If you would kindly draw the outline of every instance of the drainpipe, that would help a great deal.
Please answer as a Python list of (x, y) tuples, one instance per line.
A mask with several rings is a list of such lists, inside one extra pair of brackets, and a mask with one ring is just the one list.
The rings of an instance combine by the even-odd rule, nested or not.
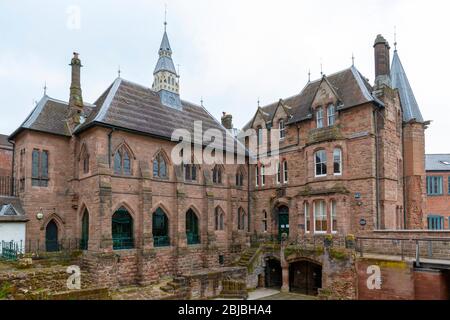
[(380, 228), (380, 196), (379, 169), (379, 139), (378, 120), (378, 116), (376, 108), (373, 113), (374, 119), (374, 125), (376, 141), (375, 143), (376, 149), (376, 154), (375, 158), (376, 166), (376, 227), (378, 231)]
[(251, 215), (250, 212), (251, 208), (250, 201), (250, 179), (250, 163), (248, 160), (248, 188), (247, 192), (248, 202), (248, 207), (247, 212), (248, 210), (248, 232), (251, 232), (250, 224), (251, 218), (250, 220)]
[(110, 132), (108, 134), (108, 160), (109, 168), (111, 168), (111, 146), (112, 134), (115, 130), (113, 127)]
[(15, 196), (14, 188), (15, 186), (15, 169), (14, 171), (15, 165), (15, 154), (16, 146), (15, 141), (11, 140), (8, 139), (8, 143), (9, 141), (13, 146), (12, 160), (11, 179), (11, 195), (14, 196)]

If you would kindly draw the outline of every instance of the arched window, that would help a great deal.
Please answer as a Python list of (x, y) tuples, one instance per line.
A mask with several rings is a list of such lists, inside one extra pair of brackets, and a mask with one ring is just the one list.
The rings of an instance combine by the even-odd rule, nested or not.
[(337, 148), (335, 148), (333, 152), (333, 167), (334, 175), (342, 175), (342, 153), (341, 149)]
[(242, 171), (241, 170), (238, 170), (237, 174), (236, 172), (236, 186), (241, 187), (244, 185), (244, 175)]
[(246, 230), (247, 222), (247, 216), (245, 212), (242, 208), (239, 208), (238, 211), (238, 230)]
[(286, 136), (286, 129), (284, 120), (280, 120), (279, 123), (280, 140), (284, 139)]
[(89, 234), (89, 213), (87, 209), (86, 208), (83, 214), (81, 228), (81, 232), (80, 249), (83, 250), (88, 250)]
[(217, 184), (221, 184), (222, 182), (222, 168), (220, 166), (216, 165), (213, 169), (213, 183)]
[(167, 173), (167, 166), (166, 161), (164, 157), (161, 153), (157, 153), (159, 154), (154, 158), (153, 163), (153, 176), (157, 178), (163, 178), (161, 179), (167, 178), (168, 174)]
[(152, 225), (152, 231), (154, 243), (154, 247), (170, 246), (169, 229), (169, 221), (165, 212), (159, 207), (153, 214)]
[(328, 126), (333, 126), (335, 123), (335, 106), (333, 104), (329, 104), (327, 108), (327, 114)]
[(224, 230), (224, 214), (223, 210), (219, 207), (216, 207), (215, 212), (215, 230), (217, 231), (221, 230)]
[(320, 108), (317, 108), (315, 113), (316, 115), (316, 122), (317, 128), (323, 128), (324, 126), (323, 112), (323, 108), (322, 107), (318, 107)]
[(189, 245), (198, 244), (200, 243), (200, 239), (198, 225), (198, 220), (197, 216), (193, 210), (191, 209), (190, 208), (186, 214), (186, 230), (187, 244)]
[(117, 150), (115, 155), (114, 156), (114, 170), (115, 174), (124, 175), (131, 175), (131, 161), (129, 153), (124, 147), (122, 147)]
[(113, 249), (115, 250), (130, 249), (134, 247), (133, 230), (133, 221), (131, 216), (127, 210), (123, 206), (120, 209), (116, 211), (112, 217), (112, 231)]
[(322, 177), (327, 175), (327, 162), (326, 151), (324, 150), (320, 150), (316, 152), (314, 156), (315, 160), (315, 176), (318, 177)]

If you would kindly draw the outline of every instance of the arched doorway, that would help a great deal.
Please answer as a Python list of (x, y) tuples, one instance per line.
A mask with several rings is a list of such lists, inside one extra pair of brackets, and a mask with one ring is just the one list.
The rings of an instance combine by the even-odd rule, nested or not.
[(54, 252), (59, 251), (58, 236), (58, 227), (55, 221), (53, 220), (52, 220), (47, 224), (46, 229), (46, 251), (49, 252)]
[(286, 233), (288, 236), (289, 234), (289, 208), (286, 206), (281, 206), (277, 208), (278, 214), (278, 239), (281, 240), (282, 233)]
[(277, 260), (273, 258), (266, 258), (265, 273), (265, 286), (268, 288), (281, 288), (282, 284), (282, 270), (280, 261)]
[(198, 220), (197, 216), (193, 210), (191, 209), (190, 208), (186, 214), (186, 230), (187, 244), (190, 245), (194, 244), (198, 244), (200, 243), (200, 239), (198, 227)]
[(152, 226), (152, 230), (154, 245), (156, 247), (170, 246), (169, 231), (169, 222), (167, 216), (164, 211), (160, 207), (153, 213)]
[(89, 214), (87, 209), (86, 208), (83, 214), (81, 226), (81, 230), (80, 249), (82, 250), (86, 250), (88, 249), (89, 235)]
[(113, 214), (112, 221), (112, 231), (113, 249), (115, 250), (130, 249), (134, 247), (133, 232), (133, 221), (131, 216), (127, 210), (122, 207)]
[(289, 273), (290, 291), (308, 295), (318, 295), (318, 289), (322, 287), (322, 267), (318, 264), (308, 261), (299, 261), (290, 264), (289, 269)]

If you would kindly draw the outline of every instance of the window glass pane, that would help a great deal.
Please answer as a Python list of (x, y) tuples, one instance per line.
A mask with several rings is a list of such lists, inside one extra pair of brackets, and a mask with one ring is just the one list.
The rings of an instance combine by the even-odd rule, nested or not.
[(287, 183), (288, 181), (288, 166), (287, 161), (285, 161), (283, 162), (284, 178), (284, 183)]
[(39, 176), (39, 151), (37, 150), (33, 150), (32, 157), (32, 177), (34, 178), (38, 178)]
[(315, 157), (316, 176), (320, 176), (325, 175), (327, 174), (326, 159), (326, 152), (323, 150), (319, 150), (321, 151), (316, 152)]
[(153, 162), (153, 176), (155, 177), (159, 177), (159, 167), (158, 160), (156, 157)]
[(48, 178), (48, 152), (46, 151), (42, 151), (41, 156), (41, 178)]
[(305, 228), (306, 232), (310, 232), (310, 220), (309, 207), (309, 203), (305, 203), (304, 206), (305, 223)]
[(317, 124), (317, 128), (322, 128), (323, 126), (323, 112), (322, 108), (318, 108), (316, 112), (316, 118)]
[(332, 230), (333, 232), (337, 232), (337, 218), (336, 205), (336, 201), (332, 201), (331, 204), (331, 216)]
[(341, 150), (339, 149), (335, 149), (333, 153), (333, 162), (334, 174), (341, 174), (341, 163), (342, 159), (341, 154)]
[(320, 232), (326, 232), (327, 230), (327, 221), (325, 209), (325, 202), (322, 200), (314, 202), (314, 206), (315, 226), (315, 231)]
[(277, 182), (278, 184), (281, 183), (281, 165), (278, 161), (277, 163)]
[(123, 155), (123, 165), (124, 173), (127, 174), (131, 174), (131, 162), (128, 153), (125, 151)]
[(197, 167), (194, 165), (191, 166), (192, 170), (192, 180), (194, 181), (196, 180), (197, 172)]
[(120, 152), (116, 152), (114, 159), (114, 170), (116, 174), (120, 174), (121, 172), (121, 157)]
[(334, 125), (335, 121), (335, 106), (333, 105), (329, 105), (327, 109), (328, 119), (328, 125), (330, 126)]

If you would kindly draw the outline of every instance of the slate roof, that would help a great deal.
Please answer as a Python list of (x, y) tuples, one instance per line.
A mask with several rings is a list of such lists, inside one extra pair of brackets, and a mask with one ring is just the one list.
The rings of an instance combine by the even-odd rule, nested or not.
[[(347, 69), (327, 76), (326, 75), (319, 79), (308, 83), (302, 91), (297, 95), (281, 100), (286, 106), (291, 108), (289, 114), (291, 117), (287, 124), (291, 124), (312, 118), (311, 108), (313, 101), (320, 86), (323, 81), (327, 81), (338, 97), (341, 103), (337, 108), (340, 110), (349, 108), (369, 102), (373, 102), (379, 105), (384, 105), (381, 101), (372, 95), (373, 89), (366, 78), (362, 76), (360, 72), (353, 66)], [(258, 110), (263, 113), (266, 121), (270, 121), (274, 115), (279, 102), (276, 102), (263, 107)], [(252, 122), (251, 120), (244, 128), (244, 130), (249, 128)]]
[(160, 56), (158, 61), (154, 70), (154, 74), (155, 74), (160, 71), (165, 70), (163, 71), (168, 71), (174, 74), (177, 74), (173, 61), (170, 56), (171, 56), (172, 52), (169, 41), (168, 36), (166, 32), (165, 31), (160, 45), (159, 54)]
[(194, 131), (194, 121), (202, 121), (202, 126), (203, 132), (209, 129), (216, 129), (231, 136), (231, 135), (205, 108), (186, 101), (181, 100), (182, 108), (179, 110), (168, 107), (162, 104), (158, 93), (149, 88), (126, 80), (118, 77), (114, 82), (100, 98), (95, 103), (97, 107), (86, 120), (86, 122), (75, 131), (78, 133), (94, 125), (103, 125), (112, 126), (142, 133), (170, 140), (175, 129), (185, 129), (193, 135)]
[(450, 154), (427, 154), (425, 159), (425, 163), (426, 171), (449, 171), (450, 173)]
[(397, 50), (394, 53), (391, 70), (391, 76), (392, 86), (394, 89), (398, 89), (402, 106), (403, 114), (403, 121), (408, 122), (414, 120), (421, 123), (424, 122), (423, 118), (406, 74), (401, 62)]
[(10, 197), (4, 197), (0, 196), (0, 222), (25, 222), (29, 220), (25, 215), (24, 211), (20, 202), (20, 198)]
[(8, 136), (6, 135), (0, 134), (0, 148), (5, 148), (12, 149), (12, 145), (8, 140)]
[[(71, 136), (65, 120), (68, 113), (68, 103), (64, 101), (58, 100), (45, 95), (44, 95), (29, 115), (21, 125), (9, 138), (12, 138), (25, 129), (49, 133), (64, 136)], [(85, 117), (93, 110), (95, 106), (89, 104), (85, 104)]]

